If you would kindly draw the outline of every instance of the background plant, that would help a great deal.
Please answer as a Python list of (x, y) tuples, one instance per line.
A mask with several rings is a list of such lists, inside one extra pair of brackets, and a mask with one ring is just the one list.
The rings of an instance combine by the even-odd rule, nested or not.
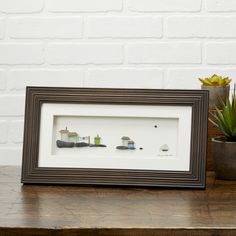
[(226, 138), (227, 142), (228, 141), (236, 142), (236, 95), (235, 93), (236, 87), (234, 84), (234, 90), (231, 101), (229, 97), (227, 98), (222, 110), (220, 110), (216, 107), (215, 106), (216, 111), (215, 113), (211, 112), (211, 114), (214, 118), (214, 122), (211, 118), (210, 120), (213, 124), (219, 128)]
[(210, 77), (203, 78), (199, 78), (199, 79), (205, 87), (206, 86), (227, 86), (229, 83), (230, 85), (231, 79), (228, 78), (230, 77), (225, 77), (219, 76), (215, 74)]

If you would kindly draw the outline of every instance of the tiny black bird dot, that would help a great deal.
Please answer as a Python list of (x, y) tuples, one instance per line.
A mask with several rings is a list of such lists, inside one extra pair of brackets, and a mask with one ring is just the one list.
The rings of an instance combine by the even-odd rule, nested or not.
[(143, 150), (143, 148), (141, 147), (138, 149)]
[(159, 126), (156, 125), (153, 127), (157, 128)]

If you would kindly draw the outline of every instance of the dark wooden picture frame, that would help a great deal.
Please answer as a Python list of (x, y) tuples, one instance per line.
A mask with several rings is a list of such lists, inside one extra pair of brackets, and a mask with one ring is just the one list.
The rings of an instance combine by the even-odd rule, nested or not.
[[(205, 188), (206, 155), (207, 139), (208, 101), (208, 92), (203, 90), (167, 90), (145, 89), (113, 89), (91, 88), (67, 88), (45, 87), (27, 87), (26, 92), (25, 120), (23, 154), (22, 171), (21, 182), (27, 184), (90, 184), (136, 186), (153, 186), (174, 187)], [(190, 152), (190, 166), (189, 171), (167, 171), (124, 169), (75, 168), (64, 168), (40, 167), (38, 166), (41, 107), (43, 103), (74, 104), (93, 104), (132, 105), (172, 106), (190, 106), (192, 110)]]

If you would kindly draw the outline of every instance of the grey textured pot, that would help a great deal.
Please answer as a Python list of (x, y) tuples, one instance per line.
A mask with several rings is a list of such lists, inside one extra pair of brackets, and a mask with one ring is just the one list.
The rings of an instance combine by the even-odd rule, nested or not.
[(216, 177), (219, 179), (230, 180), (236, 180), (236, 142), (227, 142), (224, 137), (217, 137), (212, 139), (212, 154), (214, 169), (216, 173)]
[(202, 85), (201, 88), (209, 91), (209, 109), (215, 109), (215, 106), (220, 109), (223, 107), (222, 101), (224, 101), (225, 102), (227, 97), (229, 97), (230, 85), (224, 86), (206, 86)]

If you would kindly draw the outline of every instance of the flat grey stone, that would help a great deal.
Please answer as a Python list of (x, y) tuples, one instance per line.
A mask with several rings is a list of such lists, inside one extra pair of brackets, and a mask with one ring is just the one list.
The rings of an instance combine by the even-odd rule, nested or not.
[(73, 142), (66, 142), (59, 140), (57, 140), (56, 143), (58, 148), (70, 148), (74, 147), (75, 143)]
[(81, 142), (79, 143), (75, 143), (75, 147), (88, 147), (90, 145), (87, 143)]
[(165, 152), (169, 151), (169, 146), (166, 144), (165, 144), (161, 146), (160, 149), (161, 151)]
[(127, 150), (129, 148), (125, 146), (117, 146), (116, 149), (123, 150)]
[(97, 145), (93, 144), (88, 145), (91, 147), (106, 147), (106, 145), (101, 144)]

